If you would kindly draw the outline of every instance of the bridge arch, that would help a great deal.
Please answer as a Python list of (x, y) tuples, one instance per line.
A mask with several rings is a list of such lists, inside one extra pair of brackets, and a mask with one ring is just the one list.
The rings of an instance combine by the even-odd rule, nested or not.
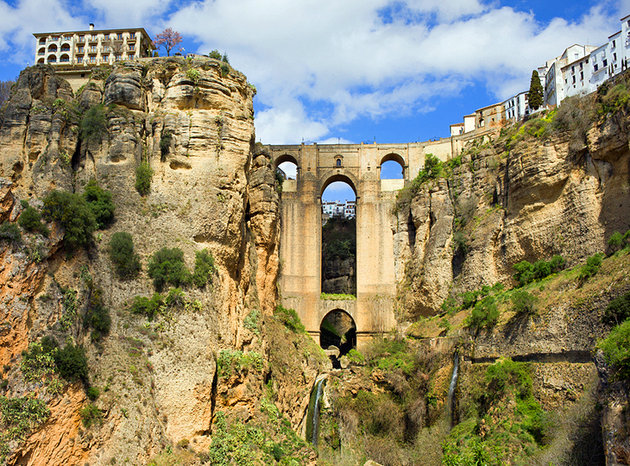
[(381, 160), (379, 166), (379, 179), (380, 177), (380, 172), (384, 163), (391, 161), (395, 162), (399, 164), (402, 170), (402, 179), (407, 179), (408, 171), (408, 167), (405, 160), (401, 155), (397, 153), (391, 152), (384, 156)]
[(352, 174), (348, 173), (339, 173), (330, 171), (320, 178), (319, 183), (319, 194), (320, 199), (326, 189), (331, 183), (336, 182), (343, 182), (348, 184), (354, 192), (356, 198), (358, 201), (358, 192), (357, 190), (358, 182)]
[(325, 349), (334, 346), (338, 348), (340, 352), (340, 356), (346, 354), (352, 349), (356, 348), (357, 342), (357, 327), (354, 319), (345, 309), (337, 308), (327, 313), (320, 322), (320, 346)]

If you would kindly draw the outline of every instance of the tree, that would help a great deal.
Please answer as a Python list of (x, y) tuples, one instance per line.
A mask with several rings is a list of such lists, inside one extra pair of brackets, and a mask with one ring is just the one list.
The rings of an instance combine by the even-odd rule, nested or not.
[(177, 45), (182, 42), (182, 37), (180, 33), (173, 30), (169, 27), (160, 33), (156, 36), (153, 42), (154, 46), (157, 48), (164, 46), (167, 52), (167, 56), (170, 56), (170, 51)]
[(543, 89), (540, 80), (537, 70), (534, 70), (532, 73), (529, 92), (528, 93), (528, 101), (529, 107), (536, 111), (539, 108), (543, 105), (544, 97)]

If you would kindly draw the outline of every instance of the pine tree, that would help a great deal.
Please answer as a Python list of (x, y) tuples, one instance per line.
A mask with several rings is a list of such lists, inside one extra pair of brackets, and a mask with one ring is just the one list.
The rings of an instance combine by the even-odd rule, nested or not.
[(528, 103), (530, 108), (536, 110), (542, 106), (544, 97), (543, 90), (537, 70), (534, 70), (532, 73), (529, 92), (528, 93)]

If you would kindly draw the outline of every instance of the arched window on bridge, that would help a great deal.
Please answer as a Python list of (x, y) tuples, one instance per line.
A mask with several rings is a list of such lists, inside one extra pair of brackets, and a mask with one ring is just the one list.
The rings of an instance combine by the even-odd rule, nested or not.
[(276, 167), (277, 171), (284, 179), (289, 180), (297, 180), (298, 168), (297, 162), (294, 158), (289, 155), (285, 155), (280, 157), (276, 161)]
[(400, 155), (393, 153), (387, 155), (382, 159), (380, 167), (380, 179), (404, 179), (405, 164), (404, 160)]
[[(322, 321), (320, 327), (320, 346), (324, 349), (334, 351), (339, 350), (339, 357), (348, 353), (351, 349), (356, 348), (356, 325), (353, 318), (345, 311), (341, 309), (335, 309), (327, 314)], [(333, 357), (333, 365), (337, 361), (337, 357)]]
[(321, 197), (322, 214), (321, 291), (325, 294), (339, 294), (356, 295), (356, 228), (357, 202), (355, 190), (350, 179), (342, 175), (337, 175), (330, 178), (324, 185)]

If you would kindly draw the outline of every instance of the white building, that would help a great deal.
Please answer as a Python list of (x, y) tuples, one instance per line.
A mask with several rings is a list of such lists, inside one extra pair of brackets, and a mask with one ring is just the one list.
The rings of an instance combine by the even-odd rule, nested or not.
[(132, 60), (143, 57), (150, 57), (155, 47), (146, 31), (142, 28), (95, 30), (94, 25), (90, 23), (89, 30), (60, 32), (33, 33), (36, 39), (35, 58), (35, 64), (92, 66), (102, 64), (111, 64), (116, 61), (125, 60)]
[(504, 119), (507, 121), (518, 121), (522, 119), (531, 113), (528, 103), (528, 92), (522, 92), (504, 101), (503, 103), (504, 107)]
[[(570, 71), (572, 66), (579, 62), (583, 58), (588, 57), (592, 51), (597, 48), (593, 46), (575, 44), (564, 50), (563, 54), (551, 60), (547, 61), (546, 66), (544, 91), (544, 104), (548, 106), (557, 106), (567, 96), (565, 93), (565, 81), (572, 81), (569, 76), (564, 75), (562, 69)], [(569, 95), (577, 95), (577, 93)]]

